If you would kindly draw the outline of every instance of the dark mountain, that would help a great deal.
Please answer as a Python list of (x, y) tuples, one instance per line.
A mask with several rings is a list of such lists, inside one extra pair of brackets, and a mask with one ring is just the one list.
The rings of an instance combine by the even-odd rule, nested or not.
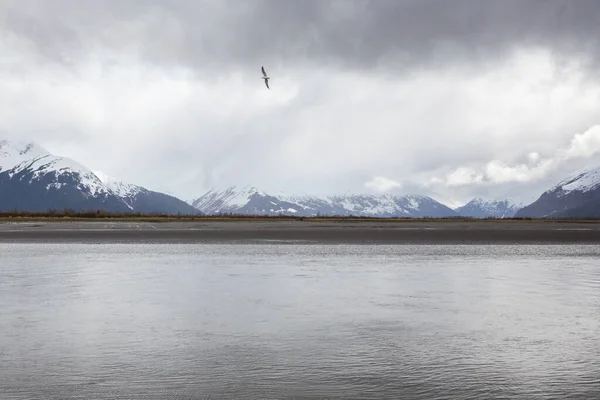
[(136, 212), (145, 213), (154, 213), (183, 214), (191, 215), (192, 214), (199, 214), (199, 211), (187, 203), (173, 196), (147, 189), (141, 186), (125, 183), (109, 176), (99, 171), (94, 171), (94, 174), (100, 179), (102, 183), (116, 195), (123, 200), (128, 207)]
[(188, 204), (174, 197), (151, 191), (138, 186), (124, 184), (115, 180), (103, 182), (98, 175), (71, 159), (53, 155), (34, 143), (12, 142), (4, 140), (0, 142), (0, 211), (26, 211), (41, 212), (52, 210), (72, 209), (76, 211), (101, 210), (112, 212), (153, 212), (173, 214), (180, 213), (190, 214), (199, 212)]
[(518, 211), (515, 215), (516, 217), (545, 218), (596, 218), (600, 217), (600, 168), (597, 168), (580, 172), (562, 181), (552, 188), (543, 193), (536, 201)]

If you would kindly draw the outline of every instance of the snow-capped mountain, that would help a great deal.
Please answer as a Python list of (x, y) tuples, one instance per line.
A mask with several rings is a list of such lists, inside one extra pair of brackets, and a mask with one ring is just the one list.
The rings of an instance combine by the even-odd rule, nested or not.
[(109, 189), (115, 194), (121, 197), (125, 198), (132, 197), (142, 191), (147, 190), (140, 186), (126, 183), (125, 183), (113, 177), (109, 176), (101, 171), (93, 171), (94, 175)]
[(255, 195), (260, 196), (266, 195), (254, 187), (248, 186), (238, 189), (234, 186), (233, 186), (221, 191), (213, 190), (209, 191), (202, 196), (190, 202), (192, 206), (199, 210), (210, 210), (210, 214), (229, 212), (224, 210), (238, 209), (247, 205), (247, 204)]
[(144, 188), (119, 182), (101, 173), (97, 174), (72, 159), (53, 155), (35, 143), (1, 140), (0, 145), (0, 210), (9, 211), (15, 210), (38, 211), (73, 209), (79, 211), (98, 209), (114, 212), (149, 212), (197, 214), (195, 209), (177, 198), (148, 190)]
[(390, 217), (453, 217), (458, 215), (455, 211), (429, 197), (423, 196), (407, 196), (358, 194), (327, 196), (323, 197), (314, 196), (270, 195), (251, 186), (239, 187), (233, 186), (223, 190), (211, 190), (191, 202), (192, 206), (206, 214), (224, 214), (228, 213), (250, 215), (279, 215), (313, 216), (320, 215)]
[(543, 193), (536, 201), (518, 211), (515, 216), (522, 217), (542, 218), (546, 217), (553, 218), (595, 218), (600, 217), (600, 168), (595, 168), (577, 172), (569, 177), (560, 182), (552, 188)]
[(476, 218), (486, 218), (490, 217), (495, 218), (510, 218), (514, 216), (517, 211), (523, 207), (523, 204), (517, 204), (510, 200), (486, 200), (480, 197), (476, 197), (464, 205), (455, 209), (456, 212), (462, 216)]
[(121, 198), (128, 207), (136, 212), (147, 213), (161, 212), (168, 213), (195, 214), (199, 213), (197, 210), (185, 202), (173, 196), (158, 192), (149, 190), (140, 186), (123, 182), (115, 178), (111, 177), (100, 171), (94, 171), (94, 174), (102, 181), (104, 185), (116, 195)]
[[(94, 173), (75, 161), (65, 157), (57, 157), (52, 155), (44, 149), (34, 143), (14, 142), (10, 142), (3, 139), (0, 143), (0, 173), (6, 173), (9, 179), (23, 175), (29, 176), (31, 182), (36, 181), (40, 181), (50, 175), (56, 178), (62, 175), (73, 175), (78, 177), (77, 187), (81, 190), (86, 197), (93, 196), (99, 196), (109, 194), (100, 180)], [(66, 183), (62, 182), (51, 182), (47, 188), (60, 188)]]

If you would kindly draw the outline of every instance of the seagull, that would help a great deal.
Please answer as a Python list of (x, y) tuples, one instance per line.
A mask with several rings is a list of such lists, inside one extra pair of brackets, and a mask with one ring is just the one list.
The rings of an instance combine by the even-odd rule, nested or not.
[(268, 79), (269, 81), (270, 77), (268, 77), (265, 71), (264, 66), (261, 66), (262, 73), (263, 75), (262, 79), (264, 79), (266, 87), (269, 89)]

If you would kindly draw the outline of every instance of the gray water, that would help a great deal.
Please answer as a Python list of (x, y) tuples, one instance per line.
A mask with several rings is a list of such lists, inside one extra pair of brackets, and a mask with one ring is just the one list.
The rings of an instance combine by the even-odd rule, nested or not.
[(84, 399), (371, 398), (450, 399), (473, 398), (599, 398), (600, 389), (600, 249), (596, 246), (317, 246), (269, 244), (250, 245), (0, 244), (0, 399)]

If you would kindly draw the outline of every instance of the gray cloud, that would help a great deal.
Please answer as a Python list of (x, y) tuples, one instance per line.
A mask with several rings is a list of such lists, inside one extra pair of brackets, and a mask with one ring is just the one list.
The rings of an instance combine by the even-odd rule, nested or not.
[(577, 55), (596, 60), (600, 46), (600, 9), (596, 0), (515, 0), (493, 1), (460, 0), (450, 1), (420, 0), (339, 0), (335, 1), (313, 0), (241, 0), (197, 1), (175, 0), (166, 1), (108, 0), (102, 1), (80, 0), (23, 0), (4, 2), (0, 7), (3, 15), (2, 26), (24, 40), (42, 56), (54, 61), (68, 63), (80, 56), (102, 49), (119, 52), (136, 52), (149, 62), (187, 65), (199, 70), (234, 69), (266, 62), (281, 69), (301, 65), (326, 65), (356, 69), (382, 67), (395, 68), (454, 62), (492, 63), (518, 46), (551, 47), (560, 55), (570, 56)]

